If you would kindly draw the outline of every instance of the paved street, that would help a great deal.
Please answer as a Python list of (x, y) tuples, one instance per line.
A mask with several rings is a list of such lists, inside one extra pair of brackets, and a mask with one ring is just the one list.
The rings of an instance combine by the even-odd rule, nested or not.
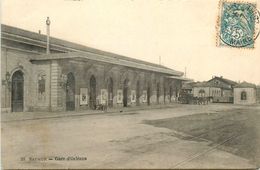
[(254, 168), (260, 166), (260, 121), (260, 106), (239, 106), (227, 104), (212, 104), (210, 105), (176, 105), (170, 108), (145, 110), (130, 110), (122, 112), (87, 114), (82, 113), (78, 115), (62, 117), (47, 117), (43, 119), (34, 119), (2, 122), (2, 160), (4, 168)]

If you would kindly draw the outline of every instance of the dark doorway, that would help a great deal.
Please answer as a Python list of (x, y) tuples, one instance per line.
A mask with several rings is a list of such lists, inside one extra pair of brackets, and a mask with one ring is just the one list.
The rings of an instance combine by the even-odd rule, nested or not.
[(96, 80), (93, 74), (90, 79), (90, 97), (89, 101), (90, 105), (90, 108), (94, 110), (96, 109)]
[(21, 71), (17, 71), (13, 74), (12, 79), (12, 85), (11, 106), (12, 112), (23, 112), (24, 93), (24, 80), (23, 73)]
[(150, 85), (148, 85), (147, 92), (147, 104), (150, 105), (150, 100), (151, 90)]
[(173, 89), (171, 85), (170, 88), (170, 99), (169, 99), (171, 103), (171, 101), (173, 93)]
[(160, 91), (160, 87), (158, 82), (157, 84), (157, 104), (159, 103)]
[(140, 83), (141, 82), (137, 81), (136, 88), (136, 105), (139, 106), (140, 104)]
[(108, 105), (109, 107), (113, 107), (113, 79), (110, 77), (108, 81)]
[(123, 106), (126, 107), (127, 107), (128, 99), (128, 81), (129, 83), (128, 79), (125, 79), (124, 83), (123, 92)]
[(68, 73), (67, 77), (66, 92), (66, 109), (67, 111), (71, 111), (75, 110), (75, 78), (73, 74), (74, 73)]
[(166, 88), (165, 85), (163, 90), (165, 91), (163, 91), (164, 97), (164, 104), (166, 101)]

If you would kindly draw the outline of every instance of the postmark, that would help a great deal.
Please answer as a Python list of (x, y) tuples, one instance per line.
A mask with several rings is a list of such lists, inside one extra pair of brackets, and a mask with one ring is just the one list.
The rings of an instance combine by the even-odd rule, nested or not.
[(223, 46), (229, 46), (239, 48), (254, 48), (254, 43), (257, 38), (259, 35), (260, 21), (259, 23), (260, 17), (259, 12), (257, 9), (256, 3), (242, 2), (221, 1), (220, 8), (220, 17), (218, 33), (218, 45)]

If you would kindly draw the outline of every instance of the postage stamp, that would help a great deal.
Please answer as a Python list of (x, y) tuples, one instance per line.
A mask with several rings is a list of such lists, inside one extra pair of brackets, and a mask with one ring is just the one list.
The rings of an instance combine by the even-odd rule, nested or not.
[(221, 46), (229, 46), (239, 48), (254, 48), (254, 43), (259, 34), (259, 25), (260, 27), (259, 18), (259, 12), (257, 9), (256, 3), (252, 3), (225, 1), (221, 1), (220, 4), (220, 16), (219, 20), (218, 39), (218, 45)]

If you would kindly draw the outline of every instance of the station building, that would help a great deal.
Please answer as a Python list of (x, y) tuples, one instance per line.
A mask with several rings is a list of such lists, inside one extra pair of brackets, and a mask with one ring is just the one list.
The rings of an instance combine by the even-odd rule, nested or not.
[(2, 24), (1, 31), (1, 112), (8, 112), (48, 111), (66, 111), (96, 109), (98, 105), (103, 104), (111, 108), (118, 107), (135, 107), (143, 105), (150, 105), (176, 102), (182, 83), (185, 79), (182, 72), (171, 69), (164, 66), (143, 61), (112, 53), (88, 47), (41, 34)]
[(213, 78), (205, 82), (199, 82), (192, 84), (193, 88), (192, 91), (194, 96), (197, 97), (211, 97), (209, 98), (213, 101), (211, 102), (222, 103), (233, 103), (233, 96), (234, 86), (238, 85), (237, 84), (237, 83), (231, 80), (221, 77), (214, 76)]

